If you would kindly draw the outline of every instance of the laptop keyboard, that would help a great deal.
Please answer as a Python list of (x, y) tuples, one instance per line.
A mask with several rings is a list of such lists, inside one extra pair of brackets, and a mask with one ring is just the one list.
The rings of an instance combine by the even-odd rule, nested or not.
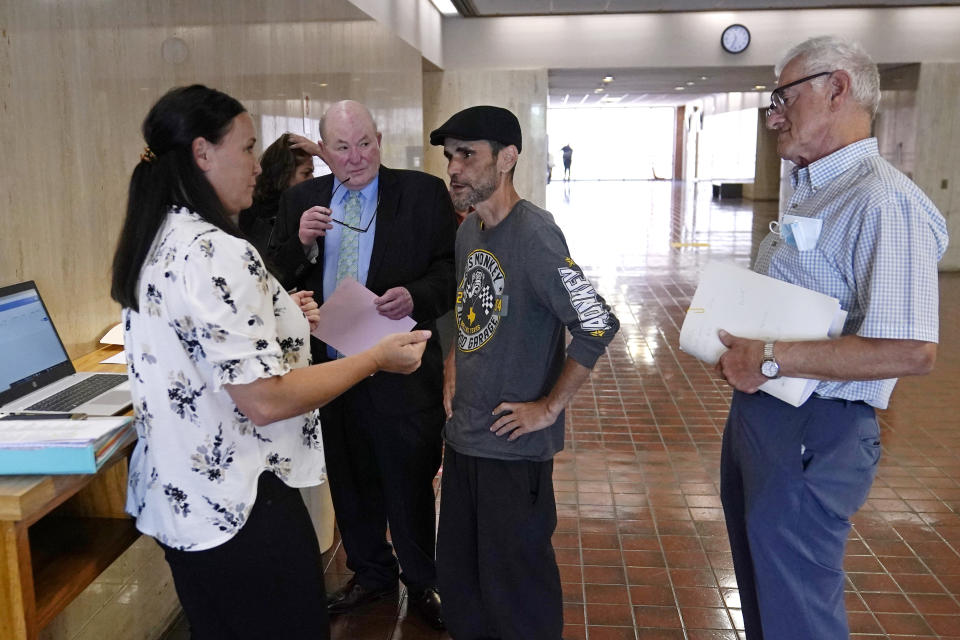
[(84, 403), (115, 386), (127, 380), (126, 374), (99, 374), (87, 378), (25, 409), (32, 411), (69, 411)]

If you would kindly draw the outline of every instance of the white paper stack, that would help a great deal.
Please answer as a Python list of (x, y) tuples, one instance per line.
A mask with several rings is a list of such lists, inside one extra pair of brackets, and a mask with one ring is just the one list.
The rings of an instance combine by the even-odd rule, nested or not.
[[(805, 288), (762, 275), (732, 264), (710, 262), (705, 266), (697, 289), (686, 315), (680, 334), (680, 349), (709, 364), (715, 365), (726, 349), (717, 335), (720, 328), (739, 337), (768, 341), (781, 340), (797, 341), (825, 339), (839, 335), (846, 317), (837, 299)], [(765, 382), (760, 389), (794, 406), (800, 406), (809, 398), (818, 384), (817, 380), (784, 377)]]

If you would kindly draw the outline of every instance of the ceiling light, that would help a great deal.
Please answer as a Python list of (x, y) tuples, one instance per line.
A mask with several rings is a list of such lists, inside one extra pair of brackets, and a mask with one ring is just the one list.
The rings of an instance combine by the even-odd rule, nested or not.
[(610, 75), (607, 75), (602, 78), (603, 83), (609, 83), (613, 81), (614, 77)]
[(681, 91), (685, 90), (685, 87), (683, 86), (677, 86), (673, 88), (677, 91)]
[(708, 77), (706, 76), (701, 76), (700, 79), (702, 81), (708, 80)]
[(692, 86), (696, 83), (693, 81), (687, 81), (686, 84), (688, 86)]
[(604, 89), (601, 87), (599, 87), (594, 90), (594, 93), (600, 93), (604, 92)]
[(760, 91), (758, 90), (762, 90), (766, 89), (766, 85), (759, 85), (759, 84), (754, 86), (754, 89)]
[(450, 0), (431, 0), (432, 3), (439, 12), (445, 16), (456, 16), (460, 14)]

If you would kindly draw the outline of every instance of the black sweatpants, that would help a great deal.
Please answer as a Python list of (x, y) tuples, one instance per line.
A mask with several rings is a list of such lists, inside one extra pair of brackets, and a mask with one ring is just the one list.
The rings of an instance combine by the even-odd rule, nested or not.
[(552, 477), (553, 461), (508, 461), (461, 455), (448, 446), (445, 450), (438, 534), (437, 568), (446, 626), (454, 640), (500, 639), (505, 640), (560, 640), (563, 627), (561, 582), (551, 539), (557, 523)]
[(180, 551), (161, 545), (172, 572), (177, 593), (191, 627), (193, 640), (262, 640), (266, 638), (325, 640), (330, 637), (320, 551), (313, 526), (298, 489), (288, 487), (271, 472), (264, 472), (259, 478), (257, 498), (246, 523), (235, 536), (222, 545), (204, 551)]

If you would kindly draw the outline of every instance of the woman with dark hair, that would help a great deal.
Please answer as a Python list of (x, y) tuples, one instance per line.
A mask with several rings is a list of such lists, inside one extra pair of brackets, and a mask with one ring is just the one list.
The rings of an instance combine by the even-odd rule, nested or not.
[(329, 638), (320, 554), (312, 524), (297, 487), (316, 485), (324, 481), (325, 467), (316, 409), (378, 369), (407, 374), (417, 368), (429, 331), (394, 334), (364, 353), (314, 366), (309, 366), (309, 324), (316, 321), (316, 303), (305, 293), (293, 299), (265, 268), (256, 250), (243, 238), (236, 224), (238, 213), (249, 206), (260, 169), (253, 150), (256, 138), (252, 119), (239, 102), (224, 93), (199, 85), (172, 89), (152, 107), (141, 127), (147, 146), (131, 177), (126, 216), (113, 263), (112, 297), (122, 305), (128, 370), (131, 381), (138, 441), (129, 464), (127, 511), (137, 519), (137, 528), (161, 543), (194, 639)]
[(266, 249), (278, 211), (280, 197), (283, 191), (312, 177), (314, 168), (313, 157), (303, 146), (304, 142), (309, 143), (307, 139), (289, 132), (282, 135), (265, 149), (260, 158), (262, 173), (258, 176), (254, 190), (252, 206), (240, 212), (239, 219), (239, 227), (262, 253)]

